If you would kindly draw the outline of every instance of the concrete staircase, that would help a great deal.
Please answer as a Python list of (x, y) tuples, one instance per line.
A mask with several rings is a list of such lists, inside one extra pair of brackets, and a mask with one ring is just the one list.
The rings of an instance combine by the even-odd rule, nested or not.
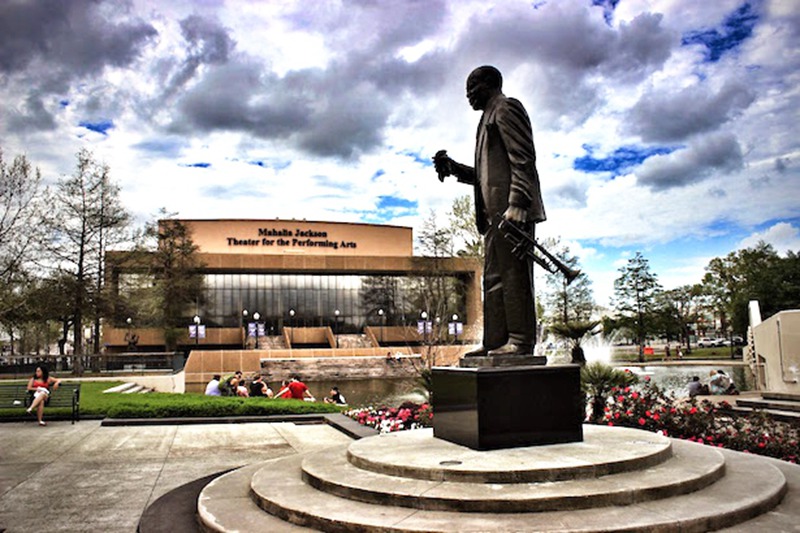
[(107, 393), (135, 394), (144, 394), (153, 392), (153, 389), (138, 384), (134, 382), (128, 382), (117, 386), (107, 389), (102, 392)]
[(789, 422), (800, 422), (800, 395), (785, 393), (777, 393), (763, 392), (761, 398), (742, 398), (736, 400), (735, 412), (744, 413), (749, 413), (755, 411), (762, 411), (769, 414), (777, 420)]
[(731, 531), (779, 530), (800, 523), (800, 466), (668, 438), (640, 430), (586, 425), (584, 442), (480, 452), (434, 438), (431, 430), (408, 431), (363, 439), (341, 447), (254, 464), (219, 477), (203, 488), (197, 504), (200, 527), (205, 531), (299, 531), (304, 530), (373, 532), (428, 531), (705, 531), (731, 527)]

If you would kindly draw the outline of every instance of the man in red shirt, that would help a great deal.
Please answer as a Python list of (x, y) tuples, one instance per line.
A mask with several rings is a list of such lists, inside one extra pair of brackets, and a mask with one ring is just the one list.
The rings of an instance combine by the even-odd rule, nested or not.
[(292, 399), (296, 399), (303, 400), (307, 398), (311, 401), (316, 401), (314, 397), (310, 392), (308, 388), (300, 379), (299, 375), (293, 375), (287, 387), (290, 393)]

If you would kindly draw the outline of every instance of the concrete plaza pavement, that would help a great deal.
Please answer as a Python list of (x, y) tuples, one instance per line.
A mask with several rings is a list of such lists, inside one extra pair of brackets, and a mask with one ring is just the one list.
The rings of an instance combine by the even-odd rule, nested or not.
[(50, 531), (69, 532), (134, 532), (144, 509), (162, 495), (186, 483), (211, 474), (268, 459), (317, 450), (330, 446), (347, 444), (351, 439), (332, 427), (322, 424), (264, 423), (104, 427), (97, 420), (85, 420), (73, 425), (65, 421), (50, 421), (46, 427), (40, 427), (33, 421), (0, 424), (0, 531), (9, 533)]

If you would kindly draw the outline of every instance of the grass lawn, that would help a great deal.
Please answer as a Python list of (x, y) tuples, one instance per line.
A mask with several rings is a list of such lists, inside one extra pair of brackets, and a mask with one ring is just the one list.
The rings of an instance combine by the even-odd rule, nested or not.
[[(123, 382), (100, 382), (88, 381), (81, 384), (81, 415), (100, 415), (115, 418), (155, 418), (178, 417), (208, 417), (326, 413), (336, 413), (342, 411), (339, 407), (329, 404), (291, 400), (278, 400), (261, 398), (209, 397), (199, 394), (176, 394), (160, 393), (138, 394), (102, 393), (107, 389)], [(24, 414), (24, 407), (0, 408), (0, 418), (17, 417)], [(45, 408), (45, 417), (56, 415), (70, 415), (70, 408)], [(63, 380), (61, 387), (69, 386), (69, 380)]]
[[(711, 348), (693, 348), (691, 353), (687, 354), (684, 347), (683, 357), (680, 361), (705, 360), (731, 360), (729, 347), (715, 347)], [(635, 348), (626, 347), (628, 349), (614, 349), (612, 353), (612, 362), (637, 362), (638, 358), (638, 353)], [(645, 361), (663, 361), (665, 353), (661, 350), (657, 350), (653, 355), (645, 355)], [(742, 360), (741, 347), (733, 347), (737, 360)], [(671, 361), (678, 361), (673, 346)]]

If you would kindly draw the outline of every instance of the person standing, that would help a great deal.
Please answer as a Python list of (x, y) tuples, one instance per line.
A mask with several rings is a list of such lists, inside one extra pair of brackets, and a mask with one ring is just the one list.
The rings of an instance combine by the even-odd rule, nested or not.
[(473, 185), (477, 226), (485, 241), (484, 290), (484, 328), (482, 345), (464, 356), (528, 355), (532, 353), (536, 338), (536, 320), (532, 271), (533, 263), (530, 259), (520, 259), (513, 254), (511, 246), (502, 235), (498, 227), (499, 216), (522, 227), (534, 238), (535, 223), (543, 222), (546, 218), (535, 161), (536, 157), (530, 120), (523, 106), (518, 100), (505, 96), (502, 91), (502, 75), (494, 66), (481, 66), (471, 72), (466, 83), (466, 96), (473, 109), (483, 111), (477, 131), (474, 167), (458, 163), (441, 151), (434, 156), (434, 164), (440, 180), (453, 174), (459, 182)]

